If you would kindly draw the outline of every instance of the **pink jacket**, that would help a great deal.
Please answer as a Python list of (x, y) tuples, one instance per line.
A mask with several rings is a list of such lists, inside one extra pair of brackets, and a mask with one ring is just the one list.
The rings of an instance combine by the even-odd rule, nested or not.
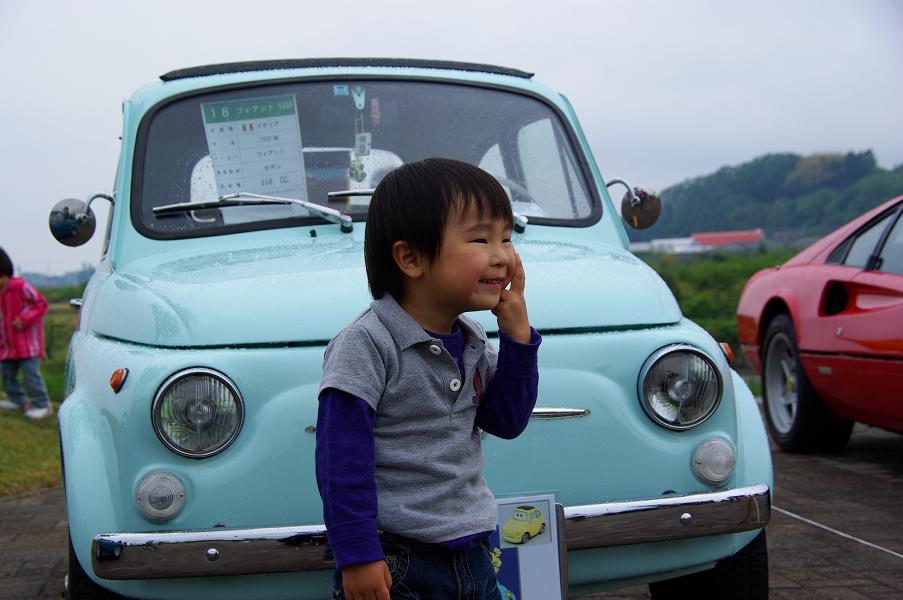
[[(0, 295), (0, 360), (31, 358), (37, 356), (45, 357), (43, 322), (42, 316), (47, 312), (48, 304), (44, 297), (23, 278), (13, 277)], [(17, 316), (21, 321), (24, 329), (18, 330), (13, 327), (12, 322)]]

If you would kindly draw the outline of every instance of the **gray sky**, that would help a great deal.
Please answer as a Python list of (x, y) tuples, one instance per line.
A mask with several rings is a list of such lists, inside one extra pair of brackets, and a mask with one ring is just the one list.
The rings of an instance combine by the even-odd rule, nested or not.
[[(49, 234), (46, 215), (57, 200), (111, 189), (117, 156), (121, 101), (139, 86), (174, 68), (221, 62), (297, 57), (372, 56), (446, 59), (497, 64), (536, 72), (537, 79), (566, 94), (575, 106), (603, 175), (658, 189), (771, 151), (806, 153), (873, 149), (883, 168), (903, 163), (903, 3), (899, 0), (613, 1), (539, 0), (300, 1), (50, 1), (0, 0), (0, 183), (3, 187), (0, 242), (21, 269), (57, 274), (98, 262), (102, 235), (76, 250), (59, 245)], [(98, 231), (102, 231), (107, 209), (97, 201)]]

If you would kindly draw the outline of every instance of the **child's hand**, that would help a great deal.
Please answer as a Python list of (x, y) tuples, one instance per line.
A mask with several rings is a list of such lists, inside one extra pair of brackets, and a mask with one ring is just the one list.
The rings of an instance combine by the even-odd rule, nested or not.
[(392, 583), (392, 578), (385, 561), (377, 561), (369, 563), (345, 566), (342, 570), (342, 576), (344, 592), (346, 600), (390, 600), (390, 591)]
[(24, 328), (24, 326), (20, 318), (16, 317), (11, 323), (12, 327), (18, 331), (22, 331)]
[(492, 311), (496, 316), (500, 332), (507, 334), (517, 342), (528, 344), (531, 340), (531, 334), (526, 305), (523, 294), (525, 286), (525, 273), (519, 256), (515, 251), (513, 263), (509, 263), (509, 275), (510, 289), (502, 289), (499, 302)]

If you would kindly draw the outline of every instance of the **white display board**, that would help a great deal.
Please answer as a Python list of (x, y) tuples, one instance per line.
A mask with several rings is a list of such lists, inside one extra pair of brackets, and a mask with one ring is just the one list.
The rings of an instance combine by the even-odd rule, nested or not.
[(490, 539), (490, 544), (502, 599), (507, 600), (562, 600), (562, 579), (558, 521), (554, 494), (497, 498), (498, 520), (499, 526)]
[(205, 103), (201, 104), (205, 133), (219, 195), (242, 192), (306, 199), (306, 178), (297, 108), (294, 95), (284, 95)]

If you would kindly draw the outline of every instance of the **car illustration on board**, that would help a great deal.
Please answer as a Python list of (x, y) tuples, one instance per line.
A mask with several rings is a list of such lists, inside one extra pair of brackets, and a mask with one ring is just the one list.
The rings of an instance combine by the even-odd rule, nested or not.
[[(766, 534), (773, 478), (767, 437), (753, 397), (712, 336), (684, 317), (663, 279), (629, 251), (624, 225), (647, 227), (657, 216), (658, 198), (618, 180), (603, 180), (569, 100), (521, 70), (469, 63), (369, 58), (283, 60), (195, 67), (168, 72), (124, 101), (121, 149), (113, 191), (58, 203), (50, 217), (61, 242), (76, 246), (91, 237), (95, 226), (91, 202), (112, 203), (102, 258), (84, 293), (67, 360), (66, 393), (59, 419), (70, 544), (67, 598), (134, 597), (147, 599), (322, 598), (330, 593), (333, 566), (314, 474), (315, 425), (323, 352), (328, 341), (370, 302), (363, 262), (363, 241), (369, 197), (384, 173), (407, 162), (437, 155), (472, 162), (494, 175), (508, 192), (516, 216), (513, 241), (528, 268), (531, 323), (541, 332), (539, 399), (526, 433), (511, 442), (484, 436), (485, 478), (498, 498), (545, 490), (557, 492), (559, 529), (566, 543), (569, 594), (649, 582), (655, 598), (680, 597), (701, 582), (724, 598), (768, 596)], [(473, 313), (493, 338), (498, 333), (493, 314)], [(620, 216), (607, 188), (627, 186)]]
[(878, 206), (817, 241), (780, 266), (758, 272), (746, 282), (737, 310), (738, 334), (745, 357), (761, 373), (763, 397), (768, 426), (775, 441), (783, 450), (804, 452), (840, 450), (847, 442), (855, 421), (903, 433), (903, 217), (903, 195)]
[(516, 507), (512, 514), (512, 517), (502, 526), (501, 531), (504, 540), (511, 543), (526, 543), (532, 538), (545, 532), (547, 526), (542, 512), (534, 506), (525, 505)]

